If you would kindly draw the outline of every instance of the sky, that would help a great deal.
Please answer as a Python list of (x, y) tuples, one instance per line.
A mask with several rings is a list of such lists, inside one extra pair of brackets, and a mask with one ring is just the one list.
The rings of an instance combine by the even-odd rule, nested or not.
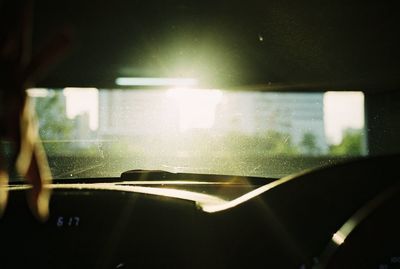
[(359, 129), (364, 127), (364, 96), (362, 92), (326, 92), (324, 95), (324, 111), (325, 131), (328, 142), (335, 144), (337, 144), (341, 142), (343, 131), (348, 128), (352, 128)]
[(80, 114), (85, 113), (89, 114), (89, 126), (91, 130), (97, 130), (98, 126), (98, 90), (95, 88), (65, 88), (63, 92), (66, 97), (66, 109), (67, 117), (71, 119)]

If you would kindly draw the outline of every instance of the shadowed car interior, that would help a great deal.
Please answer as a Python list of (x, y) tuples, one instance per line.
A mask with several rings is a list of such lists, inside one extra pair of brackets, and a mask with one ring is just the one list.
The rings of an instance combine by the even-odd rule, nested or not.
[(399, 174), (400, 154), (400, 36), (399, 5), (394, 1), (225, 1), (154, 0), (144, 1), (94, 1), (2, 0), (0, 6), (0, 268), (276, 268), (313, 269), (364, 268), (385, 269), (400, 268), (400, 187)]

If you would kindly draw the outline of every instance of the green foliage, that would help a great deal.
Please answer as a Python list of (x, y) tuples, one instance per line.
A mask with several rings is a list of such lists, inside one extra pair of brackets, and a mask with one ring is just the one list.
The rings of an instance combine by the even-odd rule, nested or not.
[(300, 144), (305, 153), (309, 155), (317, 155), (321, 153), (321, 151), (317, 144), (316, 138), (314, 134), (312, 133), (308, 132), (304, 134)]
[(265, 152), (273, 155), (290, 155), (298, 153), (298, 149), (297, 148), (293, 143), (291, 139), (291, 135), (289, 134), (283, 133), (276, 131), (271, 131), (273, 130), (269, 131), (268, 131), (264, 137), (261, 137), (261, 139), (259, 142), (259, 147), (264, 148)]
[(63, 141), (73, 139), (74, 125), (74, 121), (66, 117), (66, 111), (65, 102), (63, 98), (62, 92), (48, 91), (48, 95), (43, 98), (39, 97), (34, 99), (34, 103), (39, 125), (39, 134), (43, 142), (44, 147), (49, 156), (60, 155), (72, 155), (75, 151), (72, 143)]
[(298, 153), (298, 149), (292, 142), (290, 134), (288, 134), (276, 131), (270, 130), (264, 134), (256, 135), (249, 135), (234, 133), (221, 137), (220, 139), (215, 141), (215, 146), (212, 146), (212, 150), (220, 149), (222, 151), (228, 152), (231, 154), (237, 154), (264, 155), (292, 155)]
[(351, 129), (353, 130), (346, 130), (344, 133), (343, 138), (341, 143), (337, 145), (331, 145), (330, 148), (330, 154), (335, 155), (354, 156), (358, 156), (363, 154), (363, 135), (362, 130), (355, 130)]
[(49, 90), (49, 95), (45, 98), (35, 98), (35, 107), (36, 111), (39, 121), (39, 131), (40, 137), (44, 140), (50, 140), (71, 139), (73, 134), (73, 130), (74, 124), (72, 120), (67, 118), (65, 108), (65, 104), (63, 101), (63, 95)]

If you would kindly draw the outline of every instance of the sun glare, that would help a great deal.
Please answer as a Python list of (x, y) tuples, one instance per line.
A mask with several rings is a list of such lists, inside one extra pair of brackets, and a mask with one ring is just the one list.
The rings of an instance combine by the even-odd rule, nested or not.
[(189, 89), (171, 89), (167, 91), (167, 96), (176, 102), (179, 109), (179, 127), (181, 131), (185, 131), (189, 129), (210, 129), (214, 124), (217, 106), (221, 101), (223, 93), (219, 90)]

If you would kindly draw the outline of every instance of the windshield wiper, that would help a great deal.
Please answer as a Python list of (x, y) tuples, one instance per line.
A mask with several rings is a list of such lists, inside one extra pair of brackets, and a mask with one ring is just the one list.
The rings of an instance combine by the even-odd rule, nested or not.
[[(125, 181), (138, 182), (144, 182), (146, 181), (151, 182), (162, 181), (171, 183), (176, 182), (181, 184), (185, 182), (195, 183), (193, 182), (202, 183), (225, 183), (240, 184), (263, 185), (275, 181), (276, 178), (255, 177), (245, 176), (213, 174), (195, 173), (178, 173), (161, 170), (155, 170), (135, 169), (123, 172), (120, 176), (103, 176), (97, 177), (77, 176), (73, 178), (58, 178), (53, 180), (54, 183), (102, 183), (106, 182), (108, 183)], [(102, 167), (96, 167), (92, 169), (102, 170)]]
[(207, 174), (183, 173), (175, 173), (162, 170), (151, 170), (135, 169), (126, 171), (121, 174), (121, 179), (129, 181), (180, 181), (203, 182), (218, 182), (241, 183), (259, 185), (263, 185), (270, 182), (277, 180), (273, 178), (252, 177), (240, 176), (229, 175)]

